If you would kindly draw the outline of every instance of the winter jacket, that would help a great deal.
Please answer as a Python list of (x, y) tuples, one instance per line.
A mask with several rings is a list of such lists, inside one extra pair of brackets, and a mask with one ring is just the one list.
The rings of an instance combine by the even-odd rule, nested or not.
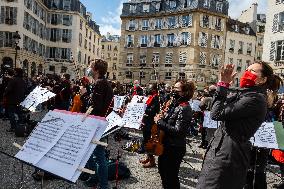
[(18, 105), (24, 100), (25, 96), (26, 88), (26, 84), (23, 78), (19, 77), (12, 77), (14, 78), (10, 79), (8, 84), (3, 95), (4, 99), (5, 98), (7, 106), (8, 105)]
[(197, 189), (242, 189), (245, 184), (247, 170), (249, 166), (251, 144), (249, 140), (255, 133), (264, 121), (267, 110), (266, 91), (261, 87), (254, 87), (247, 89), (242, 89), (238, 90), (233, 94), (227, 97), (228, 88), (218, 87), (217, 92), (213, 100), (213, 104), (211, 112), (211, 116), (213, 120), (217, 120), (222, 122), (220, 127), (216, 131), (213, 138), (210, 142), (204, 159), (203, 166), (198, 182)]
[(161, 119), (157, 122), (158, 128), (165, 132), (165, 136), (163, 140), (163, 143), (165, 148), (170, 147), (185, 147), (186, 145), (186, 135), (187, 131), (190, 126), (192, 117), (192, 110), (188, 102), (178, 103), (177, 105), (170, 108), (167, 115), (166, 114), (165, 118)]

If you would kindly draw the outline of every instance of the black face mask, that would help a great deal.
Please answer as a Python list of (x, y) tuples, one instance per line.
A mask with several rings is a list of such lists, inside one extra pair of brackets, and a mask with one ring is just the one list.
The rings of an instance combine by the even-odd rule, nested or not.
[(171, 96), (176, 100), (180, 99), (181, 97), (178, 92), (174, 91), (171, 93)]

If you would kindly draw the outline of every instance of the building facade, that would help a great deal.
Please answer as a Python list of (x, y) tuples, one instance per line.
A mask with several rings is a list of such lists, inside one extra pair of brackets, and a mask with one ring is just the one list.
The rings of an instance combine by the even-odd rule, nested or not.
[(151, 83), (157, 81), (162, 81), (168, 83), (174, 83), (177, 79), (182, 78), (196, 81), (198, 86), (204, 86), (217, 81), (218, 73), (218, 68), (224, 61), (224, 57), (226, 29), (226, 22), (228, 18), (228, 2), (223, 0), (132, 0), (123, 4), (123, 8), (121, 16), (122, 21), (120, 46), (121, 50), (120, 57), (120, 67), (119, 79), (124, 83), (128, 83), (136, 79), (141, 80), (142, 84)]
[(273, 67), (274, 68), (276, 73), (283, 78), (284, 76), (284, 1), (282, 0), (269, 0), (268, 2), (268, 6), (266, 18), (266, 23), (265, 28), (266, 28), (264, 37), (263, 56), (263, 60), (267, 62), (270, 62)]
[(0, 60), (2, 67), (14, 65), (15, 59), (15, 44), (13, 40), (14, 31), (19, 31), (21, 38), (18, 44), (19, 48), (16, 62), (18, 67), (22, 67), (29, 76), (45, 73), (48, 74), (57, 74), (68, 73), (73, 77), (77, 76), (83, 73), (90, 59), (100, 57), (100, 39), (99, 26), (91, 19), (91, 14), (87, 13), (84, 5), (78, 0), (2, 0), (0, 3)]
[(110, 33), (107, 33), (107, 35), (102, 37), (101, 44), (101, 58), (106, 61), (108, 62), (108, 70), (107, 75), (109, 79), (113, 80), (117, 80), (118, 74), (118, 69), (120, 50), (120, 37), (116, 35), (110, 35)]
[(241, 75), (250, 64), (254, 62), (255, 58), (256, 46), (256, 34), (253, 30), (248, 23), (243, 23), (236, 20), (230, 19), (229, 19), (227, 23), (227, 35), (226, 39), (225, 60), (225, 64), (234, 64), (236, 69), (237, 75), (235, 79), (234, 86), (238, 87)]

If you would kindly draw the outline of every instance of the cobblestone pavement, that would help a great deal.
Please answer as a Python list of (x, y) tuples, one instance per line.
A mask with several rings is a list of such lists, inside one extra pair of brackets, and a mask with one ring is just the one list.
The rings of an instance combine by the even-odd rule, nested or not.
[[(139, 154), (123, 151), (120, 147), (124, 145), (126, 141), (116, 142), (114, 141), (112, 136), (110, 136), (109, 143), (111, 152), (111, 156), (115, 158), (117, 153), (117, 149), (119, 149), (122, 157), (120, 161), (125, 162), (131, 171), (131, 178), (119, 182), (118, 188), (125, 189), (161, 189), (161, 183), (157, 168), (143, 169), (137, 161), (144, 156)], [(37, 189), (41, 187), (39, 182), (35, 182), (31, 176), (34, 170), (35, 169), (27, 165), (23, 165), (23, 176), (21, 173), (21, 168), (22, 164), (17, 160), (10, 158), (0, 152), (0, 189), (19, 189), (22, 175), (24, 182), (22, 188), (27, 189)], [(197, 147), (199, 145), (200, 141), (199, 137), (188, 139), (187, 152), (185, 158), (181, 165), (180, 174), (181, 188), (195, 188), (197, 182), (197, 178), (201, 168), (202, 158), (204, 151)], [(22, 145), (25, 139), (23, 138), (16, 138), (13, 134), (5, 132), (9, 127), (9, 122), (0, 119), (0, 149), (5, 152), (11, 155), (15, 155), (18, 150), (12, 144), (16, 142)], [(63, 189), (67, 188), (74, 189), (80, 189), (87, 188), (80, 180), (75, 185), (61, 180), (44, 181), (44, 188), (49, 189)], [(270, 172), (267, 173), (269, 188), (272, 188), (273, 184), (280, 182), (280, 179), (275, 175)], [(131, 131), (130, 133), (133, 138), (138, 138), (142, 136), (138, 133)], [(278, 167), (269, 167), (271, 170), (279, 175), (279, 171)], [(39, 121), (42, 114), (31, 116), (35, 119)], [(111, 187), (115, 186), (115, 182), (110, 182)]]

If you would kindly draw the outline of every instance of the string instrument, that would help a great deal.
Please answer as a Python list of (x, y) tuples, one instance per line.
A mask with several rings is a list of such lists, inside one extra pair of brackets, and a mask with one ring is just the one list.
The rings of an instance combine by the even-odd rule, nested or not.
[[(151, 132), (151, 137), (147, 142), (145, 145), (145, 150), (150, 154), (158, 156), (162, 155), (164, 150), (163, 141), (163, 139), (165, 135), (164, 131), (163, 131), (159, 129), (156, 123), (152, 125)], [(164, 115), (167, 111), (169, 107), (172, 102), (172, 99), (170, 99), (170, 100), (166, 102), (162, 108), (161, 107), (160, 116), (161, 114), (163, 118), (164, 116)]]

